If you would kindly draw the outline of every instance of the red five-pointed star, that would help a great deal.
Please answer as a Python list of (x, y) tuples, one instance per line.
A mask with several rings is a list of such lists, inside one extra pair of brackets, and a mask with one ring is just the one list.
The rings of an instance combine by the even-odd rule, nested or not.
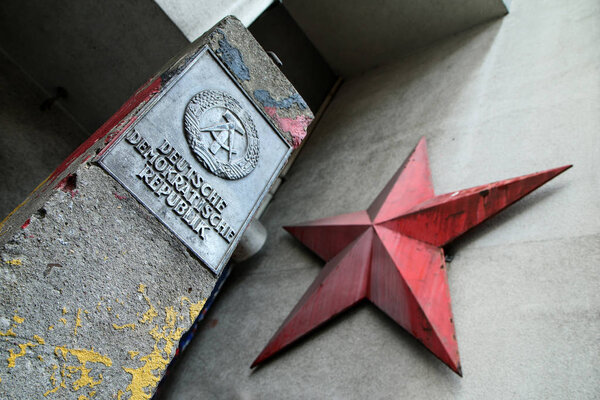
[(436, 356), (458, 374), (462, 376), (448, 287), (443, 246), (520, 199), (570, 167), (566, 166), (438, 196), (434, 194), (428, 161), (424, 137), (409, 157), (367, 210), (314, 221), (285, 228), (327, 263), (324, 268), (259, 356), (253, 363), (254, 367), (317, 327), (363, 299), (368, 299), (421, 342)]

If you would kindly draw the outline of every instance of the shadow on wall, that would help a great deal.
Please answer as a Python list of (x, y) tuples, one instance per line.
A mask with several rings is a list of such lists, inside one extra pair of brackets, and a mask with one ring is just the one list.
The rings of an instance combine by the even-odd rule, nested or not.
[(57, 86), (65, 87), (71, 95), (61, 103), (90, 133), (99, 128), (129, 97), (133, 92), (151, 77), (175, 54), (190, 43), (154, 1), (137, 0), (127, 1), (107, 0), (103, 1), (83, 0), (71, 2), (49, 2), (41, 0), (33, 0), (25, 2), (7, 0), (0, 2), (0, 44), (15, 62), (45, 90), (51, 92)]
[(52, 172), (72, 151), (84, 141), (87, 136), (86, 132), (54, 104), (42, 111), (40, 107), (48, 97), (14, 64), (0, 50), (0, 170), (2, 174), (0, 181), (0, 221), (25, 199), (28, 194)]
[[(378, 68), (349, 80), (344, 83), (300, 154), (288, 176), (299, 189), (293, 191), (293, 195), (278, 198), (279, 207), (290, 207), (292, 203), (307, 202), (321, 206), (311, 208), (303, 220), (309, 220), (363, 209), (369, 205), (373, 197), (370, 190), (356, 190), (356, 185), (362, 182), (370, 182), (367, 186), (379, 189), (383, 187), (424, 133), (429, 139), (440, 133), (433, 130), (423, 133), (424, 120), (432, 127), (431, 120), (443, 121), (456, 112), (462, 92), (469, 88), (473, 79), (479, 72), (502, 25), (502, 21), (494, 21), (437, 43), (434, 48), (424, 50), (391, 64)], [(345, 199), (331, 198), (333, 192), (353, 194)], [(335, 185), (334, 191), (323, 189)], [(465, 53), (470, 56), (465, 60)]]

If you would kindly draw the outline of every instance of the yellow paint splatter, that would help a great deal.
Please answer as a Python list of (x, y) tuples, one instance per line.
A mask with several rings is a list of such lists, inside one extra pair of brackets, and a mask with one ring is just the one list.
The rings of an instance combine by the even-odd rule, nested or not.
[(126, 328), (131, 328), (129, 329), (135, 330), (136, 326), (134, 323), (125, 324), (120, 326), (114, 323), (112, 325), (114, 329), (118, 330), (122, 330)]
[(101, 311), (100, 306), (101, 308), (101, 302), (98, 302), (98, 304), (96, 306), (97, 311)]
[(118, 298), (117, 299), (116, 297), (115, 302), (119, 304), (123, 304), (123, 301)]
[(32, 342), (28, 342), (23, 344), (19, 344), (18, 347), (20, 348), (20, 352), (15, 354), (13, 349), (9, 349), (9, 356), (7, 359), (8, 364), (8, 368), (14, 368), (16, 364), (16, 359), (22, 357), (26, 354), (26, 350), (28, 347), (32, 348), (38, 346), (38, 344), (30, 343)]
[(80, 395), (77, 400), (90, 400), (87, 396), (83, 395)]
[[(28, 347), (32, 348), (37, 346), (40, 344), (44, 344), (44, 340), (38, 336), (34, 334), (34, 339), (38, 342), (37, 344), (30, 342), (25, 343), (16, 345), (19, 347), (20, 351), (17, 353), (12, 349), (9, 350), (9, 357), (7, 358), (8, 368), (13, 368), (16, 364), (16, 359), (24, 356)], [(7, 336), (16, 337), (14, 330), (18, 324), (22, 324), (25, 319), (18, 316), (16, 310), (13, 318), (14, 322), (9, 329), (5, 332), (0, 332), (0, 336)]]
[(110, 258), (109, 257), (105, 255), (104, 257), (104, 261), (106, 261)]
[(38, 355), (38, 359), (43, 362), (44, 360), (42, 356), (40, 355)]
[(67, 314), (68, 310), (67, 311), (66, 307), (63, 307), (62, 312), (63, 315)]
[(120, 388), (117, 393), (117, 400), (122, 400), (122, 397), (124, 393)]
[(17, 326), (13, 324), (8, 330), (4, 332), (0, 331), (0, 336), (7, 337), (7, 336), (16, 337), (16, 335), (14, 331), (12, 330)]
[(191, 322), (193, 323), (196, 319), (199, 314), (202, 310), (207, 299), (203, 299), (197, 302), (198, 303), (193, 303), (188, 297), (184, 296), (183, 296), (180, 302), (183, 307), (184, 300), (190, 303), (189, 315), (190, 321)]
[(21, 324), (23, 323), (25, 319), (21, 317), (18, 316), (16, 312), (15, 313), (13, 317), (13, 319), (17, 324)]
[[(79, 378), (72, 383), (72, 389), (76, 391), (84, 387), (88, 387), (92, 388), (103, 382), (103, 376), (100, 372), (97, 378), (90, 376), (91, 370), (87, 363), (100, 363), (108, 367), (112, 366), (112, 360), (108, 357), (100, 354), (92, 349), (71, 349), (61, 346), (55, 346), (55, 355), (60, 359), (61, 355), (64, 362), (61, 368), (61, 380), (60, 384), (56, 384), (57, 380), (54, 378), (52, 383), (55, 387), (44, 394), (44, 396), (57, 391), (59, 387), (66, 388), (65, 377), (70, 377), (72, 374), (79, 373)], [(66, 365), (69, 354), (75, 357), (78, 361), (78, 365)]]
[(64, 318), (60, 318), (59, 321), (63, 323), (65, 325), (67, 325), (67, 320)]
[(95, 397), (96, 393), (95, 389), (94, 391), (89, 392), (89, 394), (88, 394), (90, 398)]
[(44, 397), (47, 397), (49, 394), (54, 393), (60, 388), (66, 388), (65, 382), (64, 379), (64, 372), (65, 371), (61, 370), (61, 374), (62, 378), (60, 383), (56, 383), (59, 381), (56, 377), (56, 372), (59, 366), (55, 364), (51, 366), (53, 369), (52, 373), (50, 377), (50, 381), (53, 388), (49, 390), (44, 393)]
[(20, 259), (13, 259), (5, 261), (6, 264), (16, 266), (21, 266), (22, 264), (22, 260)]
[(120, 319), (120, 316), (117, 312), (116, 317), (118, 319)]
[(155, 308), (152, 304), (149, 298), (145, 292), (146, 286), (142, 284), (141, 283), (138, 289), (138, 290), (143, 296), (149, 307), (148, 309), (142, 316), (139, 320), (140, 323), (151, 323), (158, 314), (156, 309)]
[(106, 309), (109, 313), (112, 309), (112, 307), (108, 306), (107, 305)]
[(131, 350), (132, 351), (128, 351), (129, 356), (132, 360), (133, 359), (139, 354), (139, 351), (135, 351)]
[(81, 318), (81, 310), (82, 309), (78, 308), (76, 316), (74, 331), (74, 335), (77, 335), (77, 331), (78, 327), (82, 327)]
[(57, 366), (56, 364), (52, 366), (53, 370), (53, 372), (50, 378), (51, 383), (53, 386), (56, 385), (57, 380), (55, 376), (56, 371), (58, 368), (58, 364)]
[(89, 311), (87, 310), (83, 310), (87, 317), (89, 315)]
[[(132, 376), (132, 380), (125, 390), (131, 392), (130, 400), (148, 400), (151, 396), (146, 390), (150, 391), (156, 386), (160, 379), (160, 374), (167, 366), (175, 346), (183, 333), (184, 329), (175, 327), (178, 315), (172, 307), (165, 308), (165, 323), (161, 330), (157, 325), (149, 332), (155, 342), (151, 353), (138, 359), (145, 364), (138, 368), (122, 368)], [(159, 343), (164, 343), (161, 349)]]
[(49, 331), (54, 330), (54, 326), (52, 325), (51, 324), (48, 328), (48, 330), (51, 330)]

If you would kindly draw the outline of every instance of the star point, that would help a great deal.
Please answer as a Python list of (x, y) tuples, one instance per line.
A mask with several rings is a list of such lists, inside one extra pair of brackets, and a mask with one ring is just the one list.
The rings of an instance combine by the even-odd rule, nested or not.
[(462, 376), (446, 271), (443, 246), (507, 207), (566, 170), (570, 165), (438, 196), (434, 194), (425, 141), (423, 137), (410, 155), (367, 210), (339, 215), (284, 228), (325, 261), (326, 265), (252, 365), (254, 367), (360, 301), (366, 298), (411, 334), (457, 374)]

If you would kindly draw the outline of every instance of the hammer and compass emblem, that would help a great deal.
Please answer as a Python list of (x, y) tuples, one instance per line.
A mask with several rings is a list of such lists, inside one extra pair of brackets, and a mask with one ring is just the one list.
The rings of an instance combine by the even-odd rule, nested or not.
[(235, 147), (235, 139), (236, 133), (244, 137), (245, 135), (245, 130), (234, 115), (228, 110), (223, 113), (222, 118), (226, 123), (215, 125), (201, 129), (204, 132), (210, 132), (215, 141), (209, 146), (209, 149), (214, 156), (222, 149), (228, 152), (229, 157), (228, 158), (230, 163), (232, 161), (232, 157), (240, 152)]
[(187, 105), (184, 116), (184, 127), (188, 143), (194, 155), (203, 166), (214, 174), (222, 178), (233, 180), (243, 178), (253, 171), (259, 159), (259, 142), (255, 125), (250, 116), (235, 99), (226, 93), (214, 90), (205, 90), (195, 95)]

